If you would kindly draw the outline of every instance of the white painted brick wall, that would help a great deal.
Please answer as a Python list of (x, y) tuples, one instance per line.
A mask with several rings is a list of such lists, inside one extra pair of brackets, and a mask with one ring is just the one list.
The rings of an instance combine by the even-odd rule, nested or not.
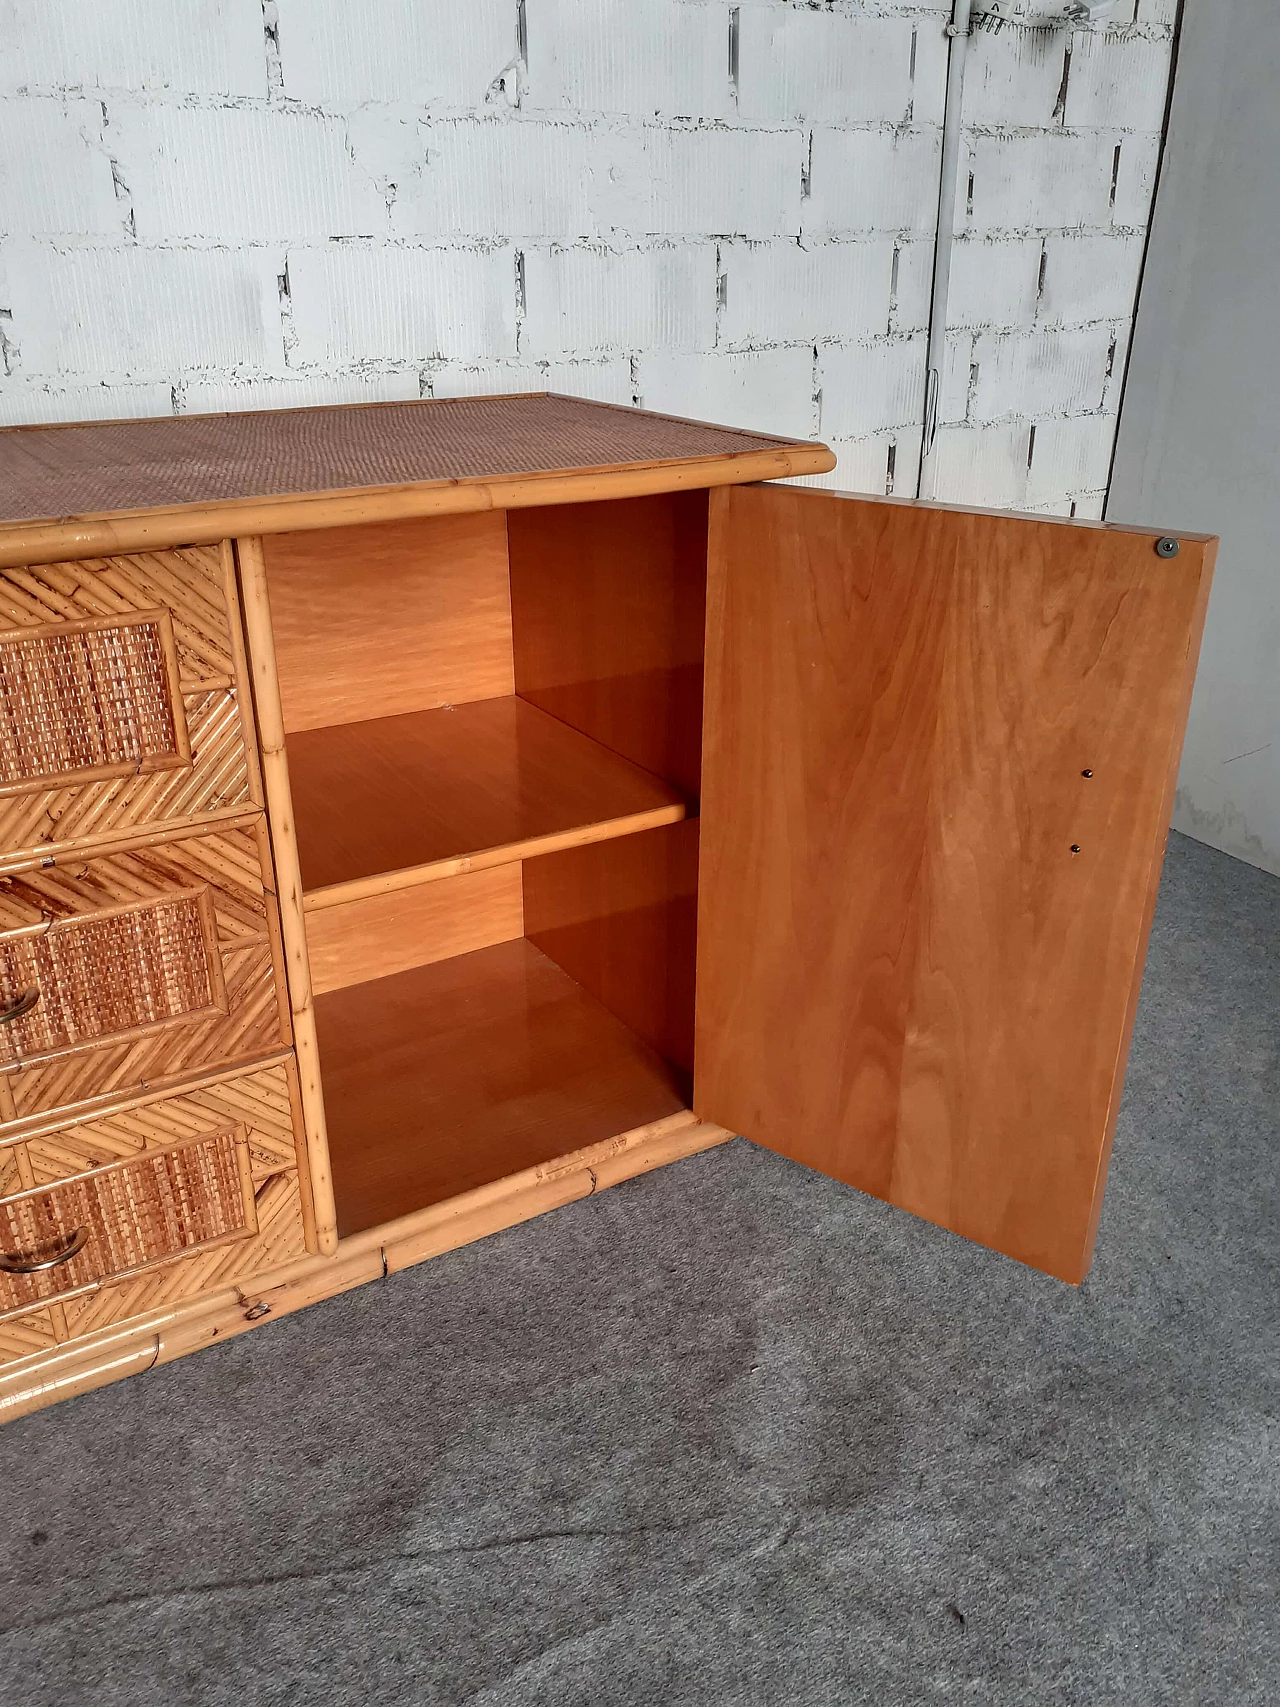
[(110, 152), (103, 140), (102, 110), (97, 102), (79, 99), (11, 98), (0, 101), (0, 214), (5, 234), (42, 236), (75, 235), (114, 237), (124, 235), (123, 219), (114, 184)]
[(909, 428), (921, 419), (923, 413), (926, 352), (923, 333), (903, 338), (889, 339), (850, 348), (834, 346), (823, 351), (819, 363), (819, 378), (822, 390), (824, 427), (839, 439), (866, 437), (888, 429)]
[[(42, 374), (73, 377), (123, 371), (133, 380), (177, 379), (184, 368), (213, 365), (228, 369), (269, 367), (282, 342), (278, 272), (283, 266), (283, 250), (201, 251), (130, 246), (111, 250), (30, 245), (7, 260), (14, 321), (21, 329), (22, 365)], [(149, 298), (164, 305), (164, 314), (138, 314), (138, 301)]]
[(632, 0), (526, 0), (530, 86), (539, 107), (571, 112), (720, 119), (728, 116), (731, 106), (728, 49), (728, 12), (723, 0), (683, 0), (671, 5), (642, 4)]
[(267, 81), (261, 5), (252, 0), (221, 4), (214, 0), (113, 0), (108, 4), (87, 4), (82, 0), (0, 0), (0, 87), (172, 92), (249, 97), (265, 96)]
[(349, 156), (342, 121), (328, 115), (297, 111), (147, 105), (122, 107), (112, 113), (106, 135), (133, 213), (137, 236), (143, 240), (211, 238), (231, 242), (272, 241), (384, 233), (388, 224), (385, 204), (373, 181)]
[(748, 122), (833, 125), (908, 122), (912, 101), (914, 32), (903, 27), (901, 18), (866, 16), (835, 11), (747, 6), (740, 14), (738, 111)]
[(720, 249), (724, 295), (719, 324), (721, 342), (734, 347), (776, 342), (813, 342), (830, 337), (832, 327), (839, 327), (844, 338), (858, 339), (888, 332), (893, 304), (895, 241), (891, 236), (856, 242), (833, 242), (809, 249), (789, 240), (766, 243), (725, 243)]
[(966, 157), (957, 212), (947, 372), (943, 384), (937, 495), (1084, 516), (1100, 515), (1108, 477), (1128, 339), (1156, 176), (1171, 54), (1173, 6), (1165, 0), (1122, 0), (1115, 25), (1104, 30), (1005, 30), (974, 35), (965, 105)]
[[(467, 0), (454, 6), (429, 6), (415, 0), (287, 0), (275, 0), (282, 94), (307, 105), (341, 112), (366, 103), (404, 106), (412, 110), (439, 108), (467, 110), (483, 106), (490, 85), (506, 64), (515, 61), (517, 43), (514, 10), (506, 0)], [(261, 15), (257, 21), (259, 75), (265, 75)]]
[(815, 437), (818, 413), (813, 388), (812, 352), (799, 348), (779, 348), (735, 353), (715, 352), (693, 355), (665, 351), (642, 355), (637, 362), (639, 399), (644, 406), (684, 417), (700, 418), (798, 437)]
[(1144, 247), (1141, 233), (1066, 233), (1053, 235), (1044, 240), (1044, 283), (1039, 305), (1040, 319), (1072, 324), (1093, 321), (1121, 322), (1132, 314)]
[[(950, 5), (932, 0), (373, 0), (0, 0), (0, 419), (13, 422), (548, 388), (827, 439), (841, 462), (820, 484), (911, 493), (919, 454)], [(945, 497), (1096, 514), (1104, 489), (1165, 101), (1175, 0), (1126, 0), (1108, 31), (979, 33), (973, 40), (939, 458)]]
[(936, 225), (941, 135), (938, 130), (882, 130), (817, 128), (812, 133), (810, 188), (804, 219), (805, 234), (823, 236), (881, 231), (932, 235)]
[(440, 249), (375, 247), (343, 243), (322, 248), (297, 248), (290, 252), (287, 276), (293, 335), (292, 353), (300, 365), (324, 369), (371, 361), (414, 364), (454, 357), (514, 356), (516, 352), (516, 306), (513, 288), (515, 261), (511, 249)]
[(566, 353), (603, 355), (620, 350), (710, 350), (716, 343), (716, 247), (710, 243), (652, 245), (618, 251), (595, 244), (528, 250), (524, 258), (524, 284), (527, 307), (520, 349), (527, 355), (549, 359)]

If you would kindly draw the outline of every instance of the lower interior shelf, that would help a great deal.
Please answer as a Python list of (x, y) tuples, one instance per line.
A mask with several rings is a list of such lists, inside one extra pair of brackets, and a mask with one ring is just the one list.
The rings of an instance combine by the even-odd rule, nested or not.
[(689, 1105), (683, 1077), (527, 939), (518, 939), (324, 994), (316, 999), (316, 1018), (339, 1229), (344, 1237), (684, 1109)]

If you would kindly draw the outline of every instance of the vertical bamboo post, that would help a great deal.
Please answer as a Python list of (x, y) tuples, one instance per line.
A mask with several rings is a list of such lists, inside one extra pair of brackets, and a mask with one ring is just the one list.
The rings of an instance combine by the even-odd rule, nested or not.
[(305, 1141), (317, 1246), (321, 1254), (330, 1255), (337, 1250), (337, 1228), (303, 911), (303, 895), (288, 774), (284, 727), (261, 539), (250, 537), (235, 542), (258, 733), (261, 744), (262, 772), (274, 863), (302, 1104)]

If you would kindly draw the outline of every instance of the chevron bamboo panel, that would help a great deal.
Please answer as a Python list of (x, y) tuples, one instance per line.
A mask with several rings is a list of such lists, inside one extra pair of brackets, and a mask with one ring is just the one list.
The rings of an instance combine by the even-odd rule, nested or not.
[(8, 1258), (28, 1262), (57, 1257), (56, 1261), (30, 1272), (0, 1269), (0, 1315), (18, 1316), (42, 1301), (65, 1300), (97, 1289), (102, 1283), (156, 1268), (186, 1253), (246, 1239), (257, 1231), (245, 1136), (240, 1126), (209, 1132), (96, 1169), (49, 1187), (37, 1187), (0, 1201), (0, 1246)]
[(299, 1182), (295, 1171), (272, 1176), (257, 1187), (255, 1202), (258, 1231), (251, 1237), (191, 1255), (167, 1266), (71, 1300), (64, 1305), (68, 1335), (72, 1340), (176, 1301), (229, 1285), (246, 1283), (262, 1273), (305, 1254), (306, 1249)]
[(255, 763), (245, 744), (253, 737), (240, 709), (248, 704), (230, 548), (219, 544), (0, 571), (0, 794), (0, 851), (6, 858), (65, 849), (146, 826), (179, 826), (261, 804)]
[[(238, 1123), (246, 1129), (252, 1175), (256, 1185), (297, 1165), (299, 1159), (288, 1065), (279, 1062), (223, 1080), (199, 1085), (33, 1136), (25, 1141), (30, 1185), (48, 1184), (193, 1137), (203, 1132)], [(4, 1177), (4, 1151), (0, 1151), (0, 1178)], [(16, 1164), (10, 1177), (18, 1178)]]
[(27, 1154), (25, 1146), (10, 1146), (0, 1150), (0, 1198), (7, 1197), (36, 1182), (34, 1178), (25, 1172), (22, 1163)]
[[(0, 1066), (8, 1079), (17, 1119), (106, 1095), (127, 1096), (149, 1084), (272, 1053), (291, 1041), (273, 897), (269, 892), (271, 864), (262, 820), (249, 826), (185, 837), (150, 847), (0, 877), (0, 932), (102, 913), (139, 903), (170, 901), (175, 891), (198, 895), (210, 918), (210, 972), (220, 988), (215, 1004), (196, 1012), (170, 1011), (110, 1036), (48, 1049), (42, 1060)], [(134, 967), (138, 981), (159, 974)], [(3, 941), (0, 937), (0, 984), (4, 978)], [(128, 1017), (123, 1003), (113, 1011)]]
[(0, 1365), (43, 1352), (52, 1351), (58, 1343), (50, 1310), (40, 1309), (8, 1321), (0, 1322)]

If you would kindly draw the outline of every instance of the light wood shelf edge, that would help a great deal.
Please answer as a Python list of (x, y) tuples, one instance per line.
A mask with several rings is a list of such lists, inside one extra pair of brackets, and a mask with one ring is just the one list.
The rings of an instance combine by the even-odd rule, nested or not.
[(158, 1310), (55, 1351), (34, 1354), (0, 1371), (0, 1422), (16, 1419), (54, 1403), (170, 1361), (360, 1285), (401, 1270), (683, 1158), (728, 1142), (733, 1134), (686, 1111), (630, 1131), (341, 1241), (333, 1258), (302, 1258), (252, 1280)]
[(820, 444), (797, 444), (791, 447), (683, 462), (517, 476), (286, 495), (0, 525), (0, 568), (217, 542), (225, 538), (307, 530), (412, 517), (612, 499), (830, 472), (837, 464), (832, 451)]
[(261, 744), (261, 764), (273, 856), (302, 1108), (310, 1201), (317, 1249), (329, 1257), (337, 1250), (337, 1219), (330, 1164), (303, 911), (302, 885), (294, 827), (285, 738), (264, 563), (260, 539), (243, 538), (236, 541), (245, 635), (251, 668), (256, 723)]
[(678, 802), (636, 813), (502, 845), (493, 848), (335, 884), (303, 893), (303, 910), (313, 912), (481, 870), (517, 863), (529, 858), (609, 840), (678, 822), (688, 816), (686, 804)]

